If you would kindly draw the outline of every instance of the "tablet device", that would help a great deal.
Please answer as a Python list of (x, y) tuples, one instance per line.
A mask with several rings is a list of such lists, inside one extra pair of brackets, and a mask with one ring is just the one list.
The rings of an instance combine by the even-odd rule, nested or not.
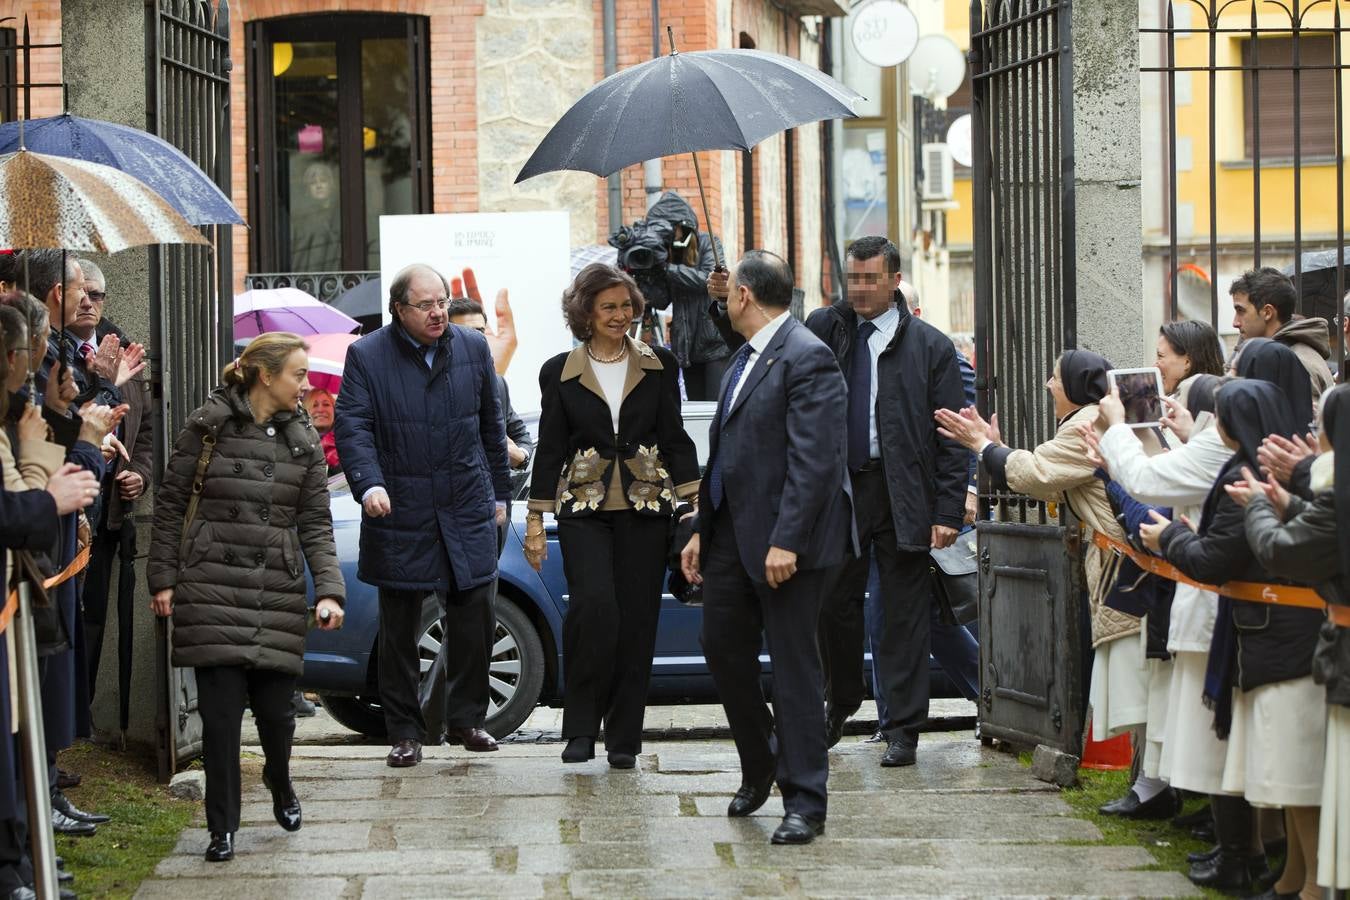
[(1155, 367), (1130, 369), (1116, 369), (1106, 372), (1109, 382), (1118, 392), (1125, 411), (1125, 423), (1133, 428), (1149, 428), (1158, 426), (1164, 414), (1162, 399), (1163, 388), (1160, 370)]

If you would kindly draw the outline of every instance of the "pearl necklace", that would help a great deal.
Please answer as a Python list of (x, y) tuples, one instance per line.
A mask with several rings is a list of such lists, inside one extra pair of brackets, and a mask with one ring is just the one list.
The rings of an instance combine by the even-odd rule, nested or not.
[(628, 351), (627, 342), (624, 343), (617, 355), (608, 359), (602, 358), (595, 353), (589, 340), (586, 344), (587, 352), (591, 359), (596, 362), (604, 364), (610, 364), (618, 362), (625, 358)]

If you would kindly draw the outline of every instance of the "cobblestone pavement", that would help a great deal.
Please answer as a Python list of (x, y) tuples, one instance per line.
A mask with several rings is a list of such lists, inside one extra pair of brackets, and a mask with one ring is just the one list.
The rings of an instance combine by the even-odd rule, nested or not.
[[(691, 729), (719, 733), (719, 707), (660, 707), (649, 710), (648, 730), (663, 736), (647, 741), (636, 771), (610, 771), (604, 759), (566, 767), (559, 761), (560, 744), (544, 740), (556, 730), (556, 711), (541, 710), (522, 731), (533, 739), (508, 742), (495, 754), (471, 754), (458, 747), (428, 748), (422, 766), (396, 771), (383, 765), (383, 746), (355, 743), (323, 716), (303, 721), (292, 769), (306, 819), (302, 831), (289, 835), (274, 824), (257, 757), (246, 758), (243, 819), (233, 863), (208, 865), (201, 859), (208, 836), (200, 824), (186, 833), (136, 897), (249, 900), (282, 898), (544, 897), (917, 896), (1185, 896), (1194, 890), (1180, 874), (1146, 870), (1155, 863), (1144, 848), (1106, 846), (1094, 825), (1071, 816), (1068, 805), (1013, 757), (983, 748), (970, 731), (925, 733), (914, 768), (882, 770), (877, 764), (882, 748), (850, 736), (831, 753), (830, 813), (825, 836), (807, 847), (772, 847), (767, 840), (783, 811), (777, 795), (753, 818), (728, 820), (724, 808), (740, 781), (735, 749), (725, 737), (689, 739)], [(971, 708), (957, 703), (946, 714), (962, 716)]]

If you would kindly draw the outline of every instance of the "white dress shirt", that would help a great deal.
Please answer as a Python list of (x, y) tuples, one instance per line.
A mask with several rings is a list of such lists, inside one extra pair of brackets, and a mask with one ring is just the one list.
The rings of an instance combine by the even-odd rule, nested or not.
[(880, 458), (880, 452), (876, 412), (879, 392), (878, 371), (878, 357), (887, 348), (894, 337), (900, 318), (897, 309), (893, 304), (887, 311), (869, 321), (877, 328), (870, 336), (867, 343), (870, 354), (871, 376), (869, 410), (869, 455), (872, 460)]
[(778, 331), (790, 316), (790, 311), (785, 311), (765, 324), (748, 342), (751, 351), (744, 371), (740, 379), (734, 387), (730, 401), (727, 405), (727, 412), (733, 409), (740, 392), (760, 356), (767, 348)]

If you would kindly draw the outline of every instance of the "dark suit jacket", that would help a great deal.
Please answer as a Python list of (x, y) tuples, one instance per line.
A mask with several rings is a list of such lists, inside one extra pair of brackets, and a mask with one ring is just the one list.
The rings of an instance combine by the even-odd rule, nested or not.
[[(721, 387), (717, 423), (711, 435), (709, 459), (719, 461), (725, 504), (729, 504), (744, 568), (753, 579), (763, 581), (765, 559), (770, 546), (796, 552), (798, 569), (807, 570), (831, 567), (858, 553), (846, 459), (846, 385), (831, 350), (792, 317), (787, 318), (753, 366), (747, 370), (734, 406), (725, 410), (726, 388), (735, 366), (730, 367)], [(712, 502), (706, 476), (700, 494), (699, 530), (704, 554), (711, 540)]]
[(508, 385), (500, 373), (497, 377), (497, 383), (499, 398), (502, 409), (507, 437), (527, 454), (526, 460), (518, 468), (524, 468), (528, 466), (530, 457), (533, 453), (534, 442), (524, 421), (516, 412), (511, 403)]
[[(693, 497), (699, 481), (696, 447), (683, 426), (678, 384), (678, 364), (672, 352), (630, 339), (626, 381), (619, 419), (619, 434), (614, 431), (612, 413), (583, 345), (547, 360), (540, 369), (541, 413), (528, 505), (531, 511), (552, 512), (562, 519), (593, 514), (610, 500), (646, 515), (670, 516), (677, 501)], [(620, 498), (612, 496), (614, 465), (618, 464)]]

